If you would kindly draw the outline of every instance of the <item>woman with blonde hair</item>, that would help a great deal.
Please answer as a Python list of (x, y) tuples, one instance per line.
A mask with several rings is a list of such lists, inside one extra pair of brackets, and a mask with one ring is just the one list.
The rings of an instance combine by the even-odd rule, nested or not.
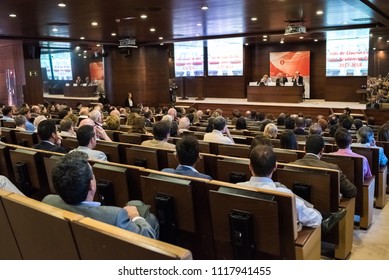
[(270, 138), (275, 139), (277, 138), (278, 129), (276, 125), (272, 123), (270, 123), (266, 125), (264, 129), (263, 135)]
[(107, 117), (105, 121), (105, 126), (106, 124), (107, 129), (112, 130), (119, 130), (120, 128), (120, 118), (116, 115), (111, 115)]

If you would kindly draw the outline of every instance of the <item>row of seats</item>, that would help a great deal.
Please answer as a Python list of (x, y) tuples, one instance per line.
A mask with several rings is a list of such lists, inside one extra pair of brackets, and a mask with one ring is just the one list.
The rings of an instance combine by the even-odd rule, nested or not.
[[(196, 259), (266, 258), (289, 259), (320, 259), (320, 228), (315, 229), (305, 228), (297, 234), (295, 204), (293, 196), (263, 191), (251, 188), (240, 188), (234, 184), (218, 181), (211, 181), (170, 174), (144, 168), (108, 162), (92, 162), (93, 169), (97, 180), (103, 179), (110, 182), (114, 205), (122, 206), (124, 201), (131, 199), (141, 199), (151, 206), (151, 212), (159, 213), (170, 204), (167, 211), (169, 215), (162, 219), (161, 226), (161, 238), (168, 242), (190, 250)], [(239, 239), (234, 241), (235, 247), (231, 246), (234, 235), (221, 229), (229, 228), (230, 211), (241, 213), (249, 213), (255, 226), (248, 240), (250, 246), (242, 248), (236, 245), (241, 243)], [(246, 196), (217, 192), (221, 186), (236, 191), (250, 192)], [(14, 151), (24, 150), (33, 152), (33, 149), (7, 146)], [(232, 203), (220, 203), (222, 197), (228, 200)], [(165, 196), (161, 201), (154, 198), (159, 195)], [(43, 152), (40, 156), (45, 158), (49, 155)], [(271, 215), (267, 211), (269, 204), (271, 208)], [(49, 173), (46, 165), (45, 174)], [(252, 247), (256, 243), (254, 253)], [(62, 155), (52, 154), (56, 157)], [(224, 213), (220, 217), (218, 213)], [(237, 227), (238, 231), (243, 229)], [(26, 153), (25, 158), (30, 154)], [(132, 197), (135, 193), (136, 197)]]
[(0, 223), (1, 227), (0, 236), (0, 259), (7, 260), (74, 260), (78, 259), (93, 260), (101, 260), (158, 259), (192, 259), (191, 252), (187, 250), (170, 244), (155, 240), (76, 214), (51, 206), (27, 197), (0, 190)]

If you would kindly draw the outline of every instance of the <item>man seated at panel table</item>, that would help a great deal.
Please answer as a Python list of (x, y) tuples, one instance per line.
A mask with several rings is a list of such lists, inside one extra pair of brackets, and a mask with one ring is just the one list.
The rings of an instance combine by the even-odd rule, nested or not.
[(42, 201), (53, 206), (85, 216), (106, 223), (113, 225), (126, 230), (140, 234), (147, 237), (157, 239), (159, 234), (159, 225), (158, 221), (154, 215), (150, 213), (144, 218), (140, 216), (136, 206), (125, 206), (122, 208), (114, 206), (103, 206), (98, 202), (93, 201), (96, 193), (96, 180), (92, 168), (88, 162), (88, 154), (79, 151), (75, 151), (60, 158), (52, 171), (52, 180), (56, 191), (59, 195), (48, 194)]
[(271, 78), (266, 74), (265, 74), (260, 81), (260, 85), (268, 85), (268, 83), (272, 82)]
[(287, 77), (286, 77), (280, 72), (277, 74), (276, 85), (283, 85), (281, 86), (286, 85), (284, 84), (288, 82), (288, 81)]
[[(213, 124), (213, 128), (212, 132), (205, 133), (204, 136), (203, 140), (208, 142), (212, 142), (222, 144), (235, 144), (235, 143), (229, 130), (227, 126), (226, 120), (221, 116), (219, 116), (214, 119)], [(226, 134), (226, 136), (223, 135)]]
[(212, 180), (212, 178), (208, 175), (198, 172), (195, 168), (196, 163), (201, 159), (199, 152), (199, 143), (196, 137), (191, 135), (187, 135), (177, 141), (176, 146), (176, 157), (179, 163), (176, 169), (170, 168), (165, 168), (161, 171), (165, 172), (182, 175), (207, 179)]
[[(293, 194), (293, 192), (279, 182), (275, 182), (271, 179), (273, 172), (277, 169), (276, 155), (271, 146), (265, 145), (258, 145), (250, 152), (250, 162), (249, 166), (252, 176), (249, 181), (237, 184), (239, 185), (252, 186), (257, 188), (275, 191), (284, 193)], [(346, 210), (344, 209), (334, 213), (321, 213), (317, 210), (313, 208), (313, 205), (296, 195), (296, 204), (297, 220), (301, 226), (311, 227), (315, 228), (321, 226), (323, 233), (326, 233), (332, 229), (346, 214)], [(325, 218), (323, 219), (322, 214)]]

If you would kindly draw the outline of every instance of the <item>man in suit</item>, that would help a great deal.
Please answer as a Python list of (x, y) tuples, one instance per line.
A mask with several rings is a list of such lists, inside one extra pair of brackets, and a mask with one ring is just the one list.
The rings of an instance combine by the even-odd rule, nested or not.
[(281, 72), (277, 74), (276, 85), (286, 85), (284, 84), (288, 82), (288, 81), (287, 77), (283, 76), (283, 75)]
[(300, 74), (300, 73), (301, 72), (297, 71), (296, 70), (295, 75), (292, 79), (293, 84), (295, 85), (302, 86), (304, 85), (303, 78)]
[(31, 148), (37, 149), (44, 150), (61, 153), (66, 153), (66, 152), (65, 148), (61, 146), (61, 142), (62, 138), (59, 133), (54, 122), (50, 120), (44, 120), (39, 123), (38, 128), (38, 135), (41, 140), (41, 142), (37, 144), (36, 144)]
[(49, 194), (43, 200), (43, 202), (65, 210), (67, 210), (103, 222), (152, 238), (158, 238), (159, 230), (159, 225), (157, 220), (154, 215), (150, 214), (145, 218), (141, 217), (136, 207), (132, 206), (126, 206), (122, 208), (114, 206), (101, 206), (99, 202), (93, 201), (96, 191), (96, 180), (91, 167), (88, 161), (88, 155), (79, 151), (75, 151), (64, 156), (58, 161), (52, 172), (52, 177), (53, 183), (58, 195)]
[(202, 178), (212, 180), (212, 178), (208, 175), (198, 172), (195, 168), (196, 163), (200, 160), (199, 149), (199, 144), (197, 138), (191, 135), (187, 135), (180, 139), (176, 144), (176, 157), (179, 163), (176, 169), (170, 168), (166, 168), (162, 169), (163, 172), (167, 172), (175, 174), (184, 175), (194, 177)]
[(77, 129), (76, 134), (79, 145), (76, 149), (71, 150), (70, 152), (79, 151), (83, 152), (87, 154), (88, 154), (89, 159), (107, 161), (107, 157), (105, 153), (100, 151), (94, 150), (93, 150), (96, 146), (97, 141), (93, 126), (89, 125), (83, 125)]
[(303, 158), (296, 161), (291, 164), (306, 166), (319, 167), (330, 169), (335, 169), (340, 171), (340, 192), (344, 198), (351, 198), (356, 196), (357, 192), (355, 185), (351, 183), (341, 171), (337, 165), (325, 162), (320, 160), (323, 153), (325, 144), (323, 139), (321, 135), (309, 135), (306, 141), (305, 150), (306, 154)]

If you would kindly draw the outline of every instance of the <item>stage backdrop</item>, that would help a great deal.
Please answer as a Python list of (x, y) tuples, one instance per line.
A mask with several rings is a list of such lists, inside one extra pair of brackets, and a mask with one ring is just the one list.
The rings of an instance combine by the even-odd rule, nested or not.
[(297, 70), (304, 77), (305, 94), (304, 92), (305, 98), (310, 98), (310, 51), (291, 51), (289, 52), (270, 52), (270, 76), (274, 82), (277, 78), (277, 74), (280, 73), (284, 74), (288, 77), (288, 81), (291, 82), (292, 78)]

